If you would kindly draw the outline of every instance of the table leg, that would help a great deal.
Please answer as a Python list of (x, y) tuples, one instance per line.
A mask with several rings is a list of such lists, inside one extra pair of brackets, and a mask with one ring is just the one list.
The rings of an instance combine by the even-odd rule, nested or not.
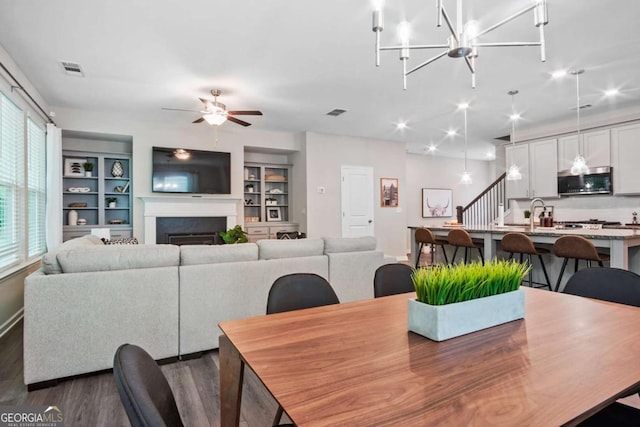
[(221, 427), (239, 427), (244, 365), (238, 351), (225, 335), (220, 335), (219, 340), (220, 385), (220, 403)]

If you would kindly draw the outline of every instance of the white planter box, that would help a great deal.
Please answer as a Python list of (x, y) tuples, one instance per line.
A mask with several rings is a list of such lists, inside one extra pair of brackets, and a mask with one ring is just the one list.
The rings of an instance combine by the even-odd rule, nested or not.
[(481, 298), (463, 302), (439, 306), (430, 305), (419, 302), (414, 299), (409, 299), (408, 314), (408, 329), (412, 331), (435, 341), (441, 341), (519, 319), (524, 318), (524, 292), (521, 288), (515, 291), (489, 297)]

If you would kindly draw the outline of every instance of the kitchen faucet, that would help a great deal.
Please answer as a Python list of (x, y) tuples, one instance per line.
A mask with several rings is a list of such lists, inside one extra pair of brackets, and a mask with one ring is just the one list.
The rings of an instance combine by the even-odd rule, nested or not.
[(539, 202), (541, 203), (542, 207), (545, 207), (545, 204), (542, 198), (535, 198), (531, 201), (529, 209), (531, 213), (530, 218), (530, 230), (533, 231), (534, 229), (535, 214), (535, 210), (534, 208), (538, 201)]

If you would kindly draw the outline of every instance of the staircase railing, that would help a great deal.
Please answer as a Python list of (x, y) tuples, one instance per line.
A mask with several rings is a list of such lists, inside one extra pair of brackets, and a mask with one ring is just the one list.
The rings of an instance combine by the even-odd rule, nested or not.
[(475, 225), (481, 225), (490, 224), (494, 222), (498, 216), (499, 206), (500, 202), (505, 204), (506, 188), (506, 171), (492, 183), (466, 206), (456, 206), (457, 216), (457, 221), (462, 224)]

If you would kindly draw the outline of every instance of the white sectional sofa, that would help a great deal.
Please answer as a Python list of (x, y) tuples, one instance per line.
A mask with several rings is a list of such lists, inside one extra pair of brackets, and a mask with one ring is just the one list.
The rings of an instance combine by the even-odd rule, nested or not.
[(52, 380), (111, 368), (116, 347), (125, 342), (137, 344), (148, 350), (155, 359), (165, 359), (217, 348), (220, 331), (216, 324), (222, 321), (265, 314), (268, 292), (274, 280), (282, 275), (301, 272), (319, 274), (332, 284), (341, 302), (373, 298), (373, 273), (385, 260), (382, 252), (376, 250), (376, 241), (374, 237), (285, 240), (265, 240), (254, 243), (214, 246), (132, 245), (108, 246), (92, 235), (67, 242), (43, 257), (42, 268), (25, 279), (24, 366), (25, 385), (35, 388)]

